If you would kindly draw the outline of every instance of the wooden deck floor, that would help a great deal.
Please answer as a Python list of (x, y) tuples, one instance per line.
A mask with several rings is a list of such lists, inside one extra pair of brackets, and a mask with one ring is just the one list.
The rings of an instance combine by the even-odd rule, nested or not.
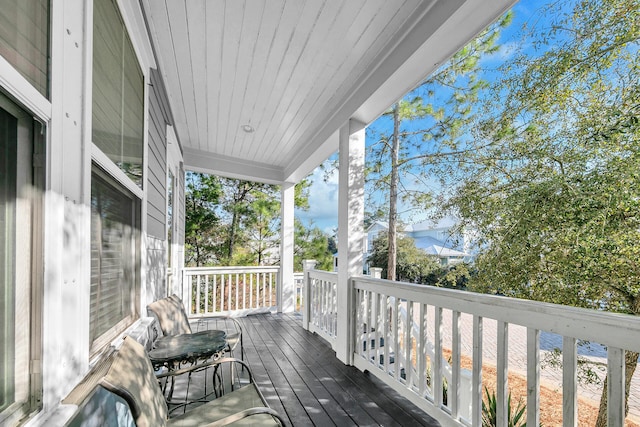
[(244, 343), (246, 358), (261, 389), (270, 406), (281, 414), (293, 426), (438, 426), (438, 423), (406, 399), (374, 377), (341, 363), (326, 341), (302, 328), (300, 315), (269, 314), (265, 315), (254, 315), (239, 319), (243, 325)]

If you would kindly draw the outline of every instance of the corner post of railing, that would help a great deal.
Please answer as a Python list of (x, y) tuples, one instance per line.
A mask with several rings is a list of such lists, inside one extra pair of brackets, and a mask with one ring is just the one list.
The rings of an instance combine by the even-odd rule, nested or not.
[(309, 330), (309, 325), (311, 313), (311, 281), (309, 273), (312, 270), (314, 270), (317, 263), (315, 260), (303, 260), (303, 271), (304, 273), (303, 280), (302, 317), (302, 325), (305, 330)]
[(382, 274), (382, 268), (378, 267), (370, 267), (369, 269), (371, 278), (375, 278), (380, 279)]

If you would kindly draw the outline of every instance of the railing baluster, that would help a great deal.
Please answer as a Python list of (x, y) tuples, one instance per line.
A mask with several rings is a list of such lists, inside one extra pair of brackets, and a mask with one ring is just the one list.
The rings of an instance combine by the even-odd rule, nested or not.
[(273, 293), (274, 281), (275, 283), (272, 272), (269, 275), (269, 307), (271, 307), (275, 305), (273, 301)]
[(497, 389), (496, 393), (497, 407), (497, 427), (507, 427), (508, 423), (507, 405), (508, 395), (508, 323), (502, 321), (498, 321), (497, 326)]
[(370, 313), (369, 300), (369, 296), (366, 291), (362, 291), (357, 293), (357, 300), (359, 304), (359, 308), (358, 313), (360, 320), (357, 324), (360, 331), (360, 338), (359, 351), (362, 356), (366, 357), (370, 349), (368, 343), (368, 339), (369, 335), (368, 332), (369, 326), (368, 321)]
[(220, 274), (220, 312), (224, 312), (225, 296), (225, 289), (226, 283), (224, 274)]
[(625, 414), (625, 351), (621, 349), (613, 347), (608, 347), (607, 352), (607, 420), (608, 426), (624, 426)]
[[(376, 343), (375, 350), (373, 357), (374, 365), (380, 367), (381, 344), (381, 340), (384, 340), (382, 327), (381, 308), (382, 301), (381, 299), (382, 295), (380, 293), (376, 293), (374, 314), (375, 318), (375, 328), (376, 330), (374, 335), (375, 343)], [(382, 312), (384, 312), (384, 308), (382, 308)]]
[[(482, 380), (483, 348), (483, 318), (474, 314), (473, 319), (473, 361), (472, 384), (472, 395), (471, 399), (472, 409), (472, 426), (478, 426), (482, 425), (482, 403), (483, 399)], [(536, 426), (539, 424), (534, 424), (532, 425)]]
[(243, 282), (242, 301), (242, 308), (244, 309), (248, 308), (246, 306), (246, 290), (247, 274), (245, 273), (243, 273), (243, 279), (242, 284)]
[(254, 308), (253, 303), (254, 283), (254, 275), (252, 272), (249, 276), (249, 307), (250, 309)]
[(390, 299), (388, 295), (384, 295), (383, 298), (384, 304), (383, 327), (385, 343), (384, 350), (384, 370), (385, 374), (389, 374), (390, 354), (389, 356), (390, 340), (390, 330), (389, 323), (391, 311)]
[(212, 293), (212, 303), (213, 311), (216, 312), (217, 310), (217, 295), (218, 291), (217, 280), (218, 276), (215, 274), (213, 274), (213, 281), (212, 288), (213, 286)]
[(365, 295), (366, 315), (365, 313), (366, 318), (365, 323), (366, 321), (366, 356), (367, 360), (370, 360), (372, 349), (376, 344), (372, 345), (372, 337), (373, 329), (372, 316), (372, 312), (373, 296), (371, 292), (365, 291), (357, 292)]
[(235, 291), (235, 310), (238, 310), (239, 308), (239, 276), (236, 272), (235, 277), (234, 285)]
[(540, 330), (532, 328), (527, 328), (527, 425), (536, 426), (540, 425), (540, 401), (539, 397), (540, 391)]
[(452, 354), (451, 358), (452, 378), (451, 384), (449, 390), (448, 400), (450, 403), (451, 415), (454, 420), (458, 420), (459, 416), (460, 388), (460, 366), (461, 356), (460, 354), (461, 348), (460, 320), (461, 316), (459, 311), (452, 311)]
[(577, 426), (577, 367), (577, 347), (575, 338), (565, 336), (563, 339), (562, 357), (563, 361), (563, 383), (562, 387), (563, 393), (563, 427), (570, 427)]
[(369, 320), (372, 331), (369, 337), (370, 339), (369, 344), (374, 343), (369, 350), (369, 361), (375, 360), (377, 356), (378, 352), (380, 348), (380, 341), (379, 337), (380, 332), (378, 329), (378, 315), (379, 307), (378, 309), (379, 296), (377, 292), (370, 292), (371, 296), (371, 316)]
[(434, 397), (434, 403), (437, 408), (441, 408), (443, 403), (443, 378), (442, 355), (442, 321), (443, 315), (442, 308), (436, 305), (434, 316), (434, 353), (432, 375), (432, 386)]
[(205, 292), (204, 307), (204, 311), (205, 313), (209, 313), (209, 304), (208, 306), (209, 298), (209, 274), (205, 275)]
[(196, 286), (196, 301), (195, 308), (196, 308), (195, 312), (196, 314), (200, 314), (200, 309), (201, 289), (202, 275), (198, 275), (197, 277)]
[(407, 300), (406, 303), (406, 310), (405, 333), (405, 378), (407, 387), (411, 388), (412, 380), (412, 373), (413, 369), (412, 358), (412, 342), (413, 308), (413, 301)]
[(400, 299), (396, 297), (394, 300), (394, 315), (393, 317), (394, 323), (392, 327), (393, 329), (394, 355), (394, 374), (396, 381), (400, 381), (400, 354), (401, 356), (400, 347), (400, 338), (399, 334), (401, 326), (400, 311)]
[(417, 360), (418, 378), (419, 384), (418, 386), (419, 396), (424, 397), (426, 393), (427, 380), (426, 375), (427, 367), (426, 363), (427, 339), (427, 321), (426, 317), (427, 311), (427, 305), (422, 303), (419, 306), (419, 330), (417, 340), (417, 347), (416, 352)]

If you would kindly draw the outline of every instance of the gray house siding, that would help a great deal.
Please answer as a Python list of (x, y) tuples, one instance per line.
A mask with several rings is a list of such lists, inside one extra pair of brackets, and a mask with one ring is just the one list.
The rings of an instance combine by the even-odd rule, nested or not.
[(164, 241), (166, 237), (166, 187), (167, 177), (166, 165), (167, 161), (166, 156), (167, 151), (166, 126), (169, 120), (167, 97), (160, 75), (155, 69), (151, 71), (151, 89), (149, 99), (149, 127), (148, 170), (148, 183), (147, 196), (148, 200), (147, 213), (147, 234)]

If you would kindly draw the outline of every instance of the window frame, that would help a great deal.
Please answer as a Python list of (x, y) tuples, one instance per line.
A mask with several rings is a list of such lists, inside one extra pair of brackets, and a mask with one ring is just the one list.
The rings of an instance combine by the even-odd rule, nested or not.
[[(135, 27), (131, 27), (131, 21), (139, 12), (114, 0), (109, 0), (113, 4), (121, 22), (129, 45), (132, 49), (132, 55), (142, 76), (142, 121), (140, 130), (142, 149), (141, 169), (142, 173), (140, 183), (134, 182), (93, 140), (93, 95), (88, 103), (89, 112), (87, 117), (91, 131), (89, 133), (90, 161), (88, 177), (93, 189), (94, 173), (99, 173), (101, 178), (105, 180), (117, 190), (131, 197), (134, 203), (135, 223), (135, 230), (132, 246), (135, 252), (136, 259), (133, 270), (132, 303), (132, 310), (130, 314), (122, 319), (101, 335), (91, 340), (90, 333), (87, 335), (90, 360), (96, 361), (105, 349), (123, 332), (140, 318), (140, 307), (142, 283), (142, 270), (144, 262), (142, 251), (142, 232), (144, 225), (145, 210), (144, 205), (148, 173), (146, 169), (148, 165), (147, 155), (148, 125), (148, 90), (149, 66), (154, 64), (150, 55), (150, 46), (145, 38), (138, 33)], [(93, 69), (93, 42), (89, 41), (90, 48), (87, 62), (88, 68)], [(90, 13), (88, 18), (90, 27), (95, 28), (95, 13)], [(87, 312), (89, 321), (91, 314), (92, 300), (90, 291), (87, 301), (89, 305)], [(88, 85), (89, 92), (93, 93), (93, 73)]]
[[(40, 408), (42, 396), (42, 364), (41, 360), (44, 268), (42, 260), (44, 256), (43, 244), (44, 240), (43, 219), (43, 193), (45, 182), (44, 158), (46, 154), (46, 128), (31, 112), (0, 92), (0, 108), (17, 119), (16, 187), (14, 221), (15, 244), (12, 249), (13, 253), (14, 275), (13, 282), (14, 314), (13, 318), (14, 328), (13, 336), (14, 346), (19, 342), (22, 347), (18, 354), (14, 353), (13, 401), (0, 414), (0, 424), (16, 421)], [(20, 185), (31, 188), (25, 192)], [(16, 325), (29, 325), (18, 329)], [(17, 239), (18, 234), (27, 239)]]
[[(130, 312), (103, 333), (99, 335), (89, 342), (89, 353), (92, 358), (100, 354), (107, 346), (140, 317), (139, 309), (140, 301), (142, 252), (141, 247), (141, 199), (126, 188), (122, 183), (100, 167), (99, 163), (93, 162), (91, 170), (91, 175), (92, 193), (94, 185), (94, 176), (96, 176), (110, 186), (116, 191), (127, 198), (131, 201), (132, 226), (133, 230), (130, 247), (134, 260), (131, 270), (132, 281), (130, 289)], [(92, 304), (90, 291), (89, 302), (89, 318)], [(90, 288), (94, 285), (90, 281)], [(93, 215), (93, 206), (90, 213)], [(93, 262), (93, 253), (90, 260)]]

